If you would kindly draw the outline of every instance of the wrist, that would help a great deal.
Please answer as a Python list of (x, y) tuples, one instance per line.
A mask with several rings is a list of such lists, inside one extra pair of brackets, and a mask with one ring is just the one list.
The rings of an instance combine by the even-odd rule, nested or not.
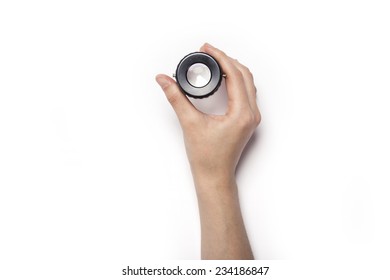
[(234, 171), (226, 170), (220, 170), (212, 172), (210, 170), (206, 172), (200, 172), (196, 170), (192, 170), (194, 183), (198, 197), (201, 198), (205, 196), (213, 196), (217, 195), (218, 196), (222, 194), (228, 193), (235, 194), (237, 193), (237, 187), (235, 175)]

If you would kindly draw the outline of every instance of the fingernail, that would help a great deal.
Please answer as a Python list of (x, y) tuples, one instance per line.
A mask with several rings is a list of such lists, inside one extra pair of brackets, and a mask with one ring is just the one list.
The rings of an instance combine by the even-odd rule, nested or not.
[(164, 89), (165, 88), (170, 84), (170, 81), (165, 78), (165, 77), (158, 75), (157, 74), (156, 79), (157, 83), (161, 86), (160, 87)]

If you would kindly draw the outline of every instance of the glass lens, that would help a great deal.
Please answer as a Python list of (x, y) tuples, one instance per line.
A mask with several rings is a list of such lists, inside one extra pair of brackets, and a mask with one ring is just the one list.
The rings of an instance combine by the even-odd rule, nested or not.
[(211, 72), (210, 70), (205, 64), (201, 63), (196, 63), (192, 65), (188, 68), (187, 75), (187, 79), (190, 84), (195, 87), (202, 87), (206, 86), (209, 82), (211, 78)]

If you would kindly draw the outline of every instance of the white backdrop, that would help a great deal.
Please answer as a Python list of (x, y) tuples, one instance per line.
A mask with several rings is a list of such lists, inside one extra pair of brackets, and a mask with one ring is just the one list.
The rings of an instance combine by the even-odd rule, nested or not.
[(39, 273), (43, 276), (62, 270), (56, 279), (66, 279), (76, 271), (81, 275), (91, 273), (90, 267), (102, 269), (109, 264), (118, 265), (137, 259), (196, 259), (200, 257), (200, 232), (195, 194), (178, 123), (174, 113), (154, 79), (157, 73), (173, 73), (178, 62), (186, 54), (197, 50), (205, 41), (215, 45), (248, 66), (255, 76), (263, 119), (239, 166), (238, 177), (243, 214), (255, 256), (260, 259), (385, 258), (390, 250), (389, 203), (390, 135), (389, 131), (390, 71), (389, 7), (385, 1), (171, 1), (79, 1), (0, 1), (0, 255), (2, 266), (12, 272), (22, 267), (30, 273)]

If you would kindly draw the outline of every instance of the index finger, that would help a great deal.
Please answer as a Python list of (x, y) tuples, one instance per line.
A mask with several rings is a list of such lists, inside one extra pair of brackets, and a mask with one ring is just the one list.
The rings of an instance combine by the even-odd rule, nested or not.
[(248, 97), (246, 93), (246, 89), (244, 79), (242, 74), (240, 70), (231, 62), (231, 58), (227, 56), (224, 52), (206, 43), (201, 47), (201, 51), (203, 51), (209, 54), (214, 57), (221, 66), (223, 71), (226, 75), (226, 81), (228, 100), (228, 111), (234, 111), (243, 109), (246, 110), (249, 106), (249, 102)]

